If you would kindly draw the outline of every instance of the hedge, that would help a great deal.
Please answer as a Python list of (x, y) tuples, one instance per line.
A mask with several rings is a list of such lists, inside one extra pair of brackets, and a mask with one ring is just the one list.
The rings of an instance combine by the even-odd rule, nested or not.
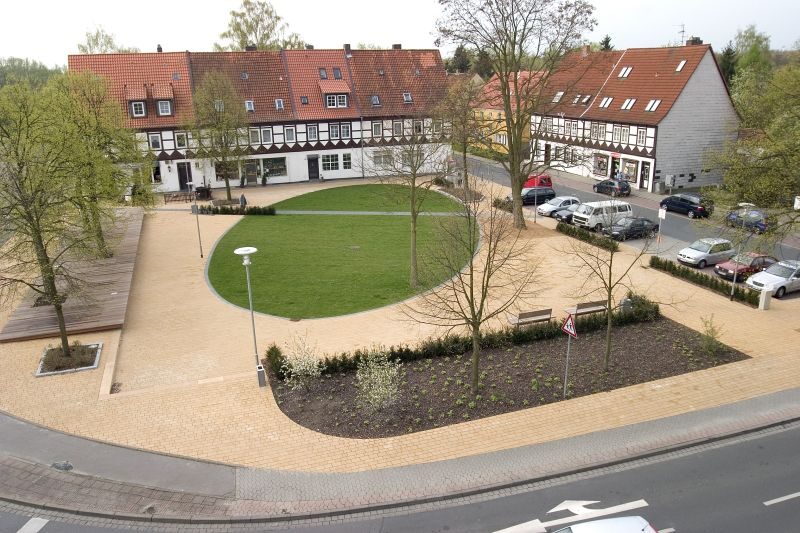
[(591, 244), (610, 251), (615, 252), (619, 251), (619, 242), (604, 236), (590, 232), (582, 228), (570, 225), (563, 222), (559, 222), (556, 227), (557, 231)]
[(276, 214), (274, 206), (248, 206), (244, 208), (244, 213), (239, 206), (211, 206), (203, 205), (199, 207), (199, 214), (220, 215), (263, 215), (272, 216)]
[[(425, 359), (465, 354), (473, 349), (471, 336), (450, 334), (443, 337), (426, 339), (413, 348), (407, 346), (391, 347), (388, 350), (389, 359), (393, 361), (409, 362)], [(560, 337), (563, 333), (557, 320), (524, 328), (507, 328), (484, 332), (481, 336), (481, 347), (485, 349), (500, 348)], [(612, 312), (612, 324), (618, 326), (658, 320), (661, 316), (659, 306), (645, 297), (629, 292), (628, 296), (632, 301), (632, 310), (627, 312), (619, 310)], [(324, 373), (329, 374), (356, 370), (359, 361), (366, 352), (359, 350), (326, 357), (323, 361)], [(607, 323), (607, 313), (597, 313), (576, 318), (576, 330), (582, 334), (605, 329)], [(266, 362), (273, 375), (282, 381), (284, 377), (282, 370), (284, 357), (280, 349), (273, 343), (268, 349), (265, 356)]]
[(494, 208), (506, 211), (510, 213), (513, 211), (513, 202), (507, 199), (503, 198), (494, 198), (492, 204)]
[[(649, 266), (700, 286), (707, 288), (722, 295), (730, 297), (731, 287), (730, 283), (717, 277), (706, 274), (693, 268), (680, 265), (668, 259), (662, 259), (656, 256), (651, 256)], [(736, 286), (733, 294), (734, 300), (748, 304), (754, 307), (758, 307), (760, 294), (752, 289)]]

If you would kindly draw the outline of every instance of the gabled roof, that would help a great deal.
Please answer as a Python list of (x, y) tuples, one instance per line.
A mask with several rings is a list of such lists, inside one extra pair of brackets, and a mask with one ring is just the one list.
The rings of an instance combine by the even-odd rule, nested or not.
[[(504, 110), (504, 105), (501, 94), (500, 85), (501, 79), (495, 74), (483, 85), (480, 96), (480, 101), (475, 103), (476, 107), (485, 109)], [(522, 71), (517, 75), (516, 85), (522, 94), (526, 94), (538, 91), (536, 86), (541, 78), (541, 72)], [(516, 102), (512, 93), (511, 104), (512, 110), (516, 110)], [(514, 80), (509, 76), (509, 84), (513, 89), (514, 85)]]
[[(172, 53), (124, 53), (81, 55), (69, 55), (68, 60), (68, 69), (74, 71), (90, 71), (107, 79), (110, 95), (127, 106), (127, 102), (134, 100), (146, 100), (147, 116), (140, 118), (131, 118), (129, 113), (125, 113), (127, 125), (133, 128), (148, 128), (171, 127), (180, 125), (183, 112), (191, 112), (192, 104), (188, 52), (174, 52)], [(158, 116), (155, 107), (155, 99), (173, 99), (173, 116)]]
[[(545, 112), (550, 115), (564, 112), (564, 117), (648, 125), (657, 125), (668, 113), (702, 60), (710, 50), (710, 45), (686, 45), (688, 46), (653, 48), (640, 48), (611, 52), (576, 52), (565, 58), (560, 69), (548, 80), (546, 96), (553, 97), (558, 91), (565, 91), (558, 106)], [(573, 102), (578, 94), (591, 96), (591, 100), (585, 104)], [(661, 101), (653, 112), (647, 110), (649, 103), (657, 100)], [(612, 99), (608, 107), (600, 107), (605, 99)], [(626, 100), (631, 104), (629, 109), (621, 109)]]
[[(348, 96), (348, 108), (326, 108), (325, 94), (340, 94), (351, 93), (352, 82), (343, 50), (311, 50), (286, 50), (282, 52), (290, 78), (294, 109), (298, 120), (309, 120), (357, 118), (359, 113), (354, 102)], [(341, 70), (342, 80), (334, 79), (334, 68)], [(320, 69), (325, 69), (328, 79), (321, 79)], [(308, 103), (302, 105), (300, 97), (307, 97)]]
[[(364, 117), (421, 115), (430, 113), (443, 97), (447, 88), (446, 73), (438, 50), (352, 50), (349, 61), (358, 105)], [(372, 96), (377, 96), (380, 100), (380, 106), (372, 106)], [(411, 102), (404, 102), (404, 93), (410, 93)]]
[[(221, 72), (228, 75), (242, 100), (241, 104), (244, 109), (245, 101), (251, 100), (254, 104), (254, 111), (247, 113), (250, 123), (258, 123), (280, 121), (289, 121), (294, 119), (294, 110), (290, 97), (288, 77), (281, 58), (281, 53), (277, 51), (248, 51), (246, 52), (210, 52), (190, 53), (193, 84), (195, 89), (201, 84), (205, 74), (212, 72)], [(284, 110), (276, 109), (275, 99), (282, 99), (284, 103)]]

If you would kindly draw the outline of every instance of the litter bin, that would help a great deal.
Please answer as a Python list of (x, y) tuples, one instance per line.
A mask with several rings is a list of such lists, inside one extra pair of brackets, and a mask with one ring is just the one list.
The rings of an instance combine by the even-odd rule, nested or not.
[(196, 193), (198, 201), (199, 200), (209, 200), (211, 196), (210, 187), (200, 186), (196, 188)]
[(657, 194), (664, 194), (665, 190), (665, 186), (664, 182), (660, 181), (654, 183), (654, 192)]

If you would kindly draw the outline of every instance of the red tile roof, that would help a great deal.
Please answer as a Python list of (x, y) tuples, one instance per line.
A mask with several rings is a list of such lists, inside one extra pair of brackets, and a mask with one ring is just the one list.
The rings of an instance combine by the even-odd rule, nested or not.
[[(193, 84), (196, 89), (208, 72), (220, 72), (228, 75), (242, 100), (241, 105), (245, 107), (245, 101), (252, 100), (254, 104), (254, 112), (247, 113), (251, 123), (290, 121), (294, 120), (294, 107), (291, 100), (288, 77), (281, 56), (281, 51), (249, 51), (247, 52), (203, 52), (190, 54)], [(275, 99), (282, 99), (284, 103), (284, 110), (276, 109)]]
[[(475, 107), (504, 111), (504, 105), (500, 91), (500, 79), (497, 75), (493, 75), (483, 86), (480, 96), (480, 101), (475, 103)], [(534, 93), (538, 91), (536, 86), (541, 78), (541, 73), (537, 72), (524, 71), (519, 73), (516, 86), (519, 91), (524, 94), (529, 92)], [(516, 101), (512, 98), (511, 105), (512, 109), (516, 110)], [(513, 88), (513, 79), (509, 76), (509, 83)]]
[(174, 99), (174, 92), (171, 84), (169, 85), (152, 85), (150, 88), (151, 98), (159, 100), (170, 100)]
[[(337, 94), (350, 93), (352, 84), (343, 50), (286, 50), (282, 52), (291, 80), (292, 96), (298, 120), (316, 120), (352, 118), (360, 117), (352, 96), (348, 98), (348, 108), (326, 108), (325, 94)], [(339, 80), (334, 79), (333, 68), (340, 69), (343, 79)], [(327, 81), (320, 79), (320, 68), (325, 68), (328, 77)], [(301, 97), (305, 97), (309, 100), (307, 104), (301, 104)]]
[[(75, 71), (90, 71), (109, 80), (109, 93), (127, 108), (127, 102), (132, 99), (146, 100), (147, 116), (140, 118), (133, 118), (126, 112), (128, 127), (142, 129), (180, 126), (184, 114), (191, 116), (192, 106), (188, 52), (174, 52), (172, 53), (134, 53), (112, 54), (72, 55), (68, 56), (68, 69)], [(155, 97), (148, 98), (148, 91), (152, 93), (156, 86), (159, 95), (162, 87), (171, 87), (173, 98), (173, 116), (157, 116)]]
[[(444, 95), (447, 87), (446, 73), (438, 50), (393, 50), (351, 50), (352, 57), (349, 61), (358, 105), (363, 117), (424, 115), (430, 113)], [(380, 97), (380, 107), (373, 106), (371, 99), (373, 95)], [(402, 93), (410, 93), (412, 102), (406, 104)]]

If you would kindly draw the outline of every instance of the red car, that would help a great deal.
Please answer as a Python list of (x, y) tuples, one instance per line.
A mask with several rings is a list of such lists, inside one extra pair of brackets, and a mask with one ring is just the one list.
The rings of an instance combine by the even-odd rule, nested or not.
[(552, 187), (552, 181), (551, 177), (545, 174), (538, 175), (530, 174), (526, 182), (524, 183), (523, 188), (542, 187)]
[[(776, 257), (750, 252), (737, 255), (725, 262), (717, 264), (714, 270), (716, 274), (728, 280), (741, 281), (743, 281), (752, 274), (762, 271), (777, 261)], [(736, 276), (736, 280), (734, 280), (734, 271)]]

